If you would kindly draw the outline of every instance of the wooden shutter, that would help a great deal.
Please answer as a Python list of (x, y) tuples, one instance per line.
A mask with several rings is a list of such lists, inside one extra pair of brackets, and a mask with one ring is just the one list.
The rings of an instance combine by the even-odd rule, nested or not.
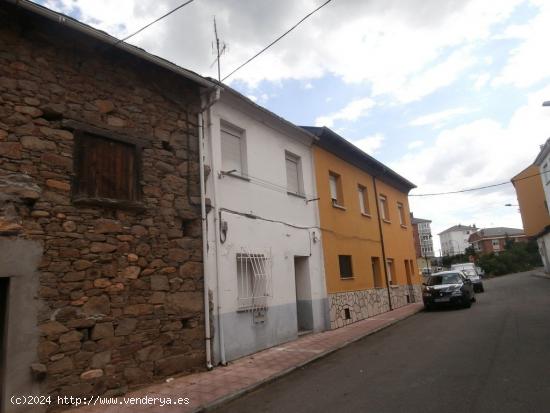
[(77, 185), (77, 196), (94, 199), (103, 198), (118, 200), (127, 200), (131, 201), (137, 199), (137, 180), (136, 149), (134, 145), (107, 139), (88, 134), (80, 134), (80, 160), (78, 168)]

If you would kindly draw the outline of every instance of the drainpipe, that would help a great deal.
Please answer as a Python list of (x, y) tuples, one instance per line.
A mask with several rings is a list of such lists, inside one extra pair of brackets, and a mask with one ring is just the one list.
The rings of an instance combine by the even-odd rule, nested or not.
[(217, 326), (219, 341), (220, 362), (223, 366), (227, 365), (225, 353), (225, 347), (223, 323), (221, 319), (220, 288), (221, 261), (220, 242), (220, 236), (221, 214), (219, 210), (217, 200), (218, 196), (217, 186), (217, 182), (214, 165), (214, 157), (212, 141), (212, 115), (211, 106), (220, 99), (220, 89), (217, 89), (213, 101), (205, 107), (207, 122), (208, 135), (210, 139), (209, 145), (210, 153), (211, 172), (210, 172), (212, 187), (212, 200), (213, 210), (211, 211), (213, 218), (213, 225), (215, 233), (214, 237), (215, 253), (216, 286), (217, 318)]
[[(203, 268), (206, 269), (206, 262), (208, 255), (208, 246), (206, 204), (206, 189), (204, 171), (204, 124), (203, 111), (210, 110), (210, 106), (215, 103), (219, 96), (219, 88), (214, 93), (214, 99), (210, 99), (211, 94), (207, 95), (209, 100), (206, 107), (202, 107), (198, 115), (199, 129), (198, 127), (199, 139), (199, 170), (200, 180), (201, 202), (201, 216), (202, 238)], [(204, 289), (204, 303), (205, 325), (205, 340), (206, 362), (206, 366), (208, 370), (213, 369), (211, 351), (211, 330), (210, 317), (208, 272), (203, 270)]]
[(390, 287), (388, 276), (386, 256), (385, 250), (385, 246), (383, 234), (382, 224), (380, 212), (379, 200), (377, 188), (376, 183), (376, 176), (373, 175), (373, 183), (375, 195), (377, 215), (379, 229), (381, 242), (383, 261), (383, 265), (385, 277), (387, 291), (389, 303), (389, 307), (390, 311), (393, 310), (392, 302), (391, 298)]

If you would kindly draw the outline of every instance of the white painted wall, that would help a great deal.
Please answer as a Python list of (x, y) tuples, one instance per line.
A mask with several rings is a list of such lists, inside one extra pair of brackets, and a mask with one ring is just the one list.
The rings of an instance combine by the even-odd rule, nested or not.
[(471, 245), (468, 241), (469, 236), (474, 232), (471, 228), (470, 230), (459, 230), (446, 232), (439, 235), (442, 249), (442, 255), (455, 255), (464, 253), (466, 248), (467, 248)]
[[(544, 191), (547, 205), (550, 205), (550, 151), (542, 161), (539, 166), (540, 176)], [(550, 273), (550, 234), (546, 234), (542, 236), (537, 238), (537, 242), (539, 247), (539, 253), (541, 256), (546, 273)]]
[(544, 190), (545, 196), (546, 201), (549, 206), (550, 204), (550, 151), (540, 164), (539, 169), (541, 176), (540, 176)]
[[(211, 109), (205, 136), (206, 164), (213, 168), (207, 180), (207, 196), (211, 199), (213, 208), (208, 215), (208, 254), (205, 264), (209, 288), (212, 292), (215, 304), (214, 329), (214, 360), (219, 361), (221, 356), (219, 319), (222, 324), (227, 361), (297, 337), (297, 303), (294, 264), (294, 256), (306, 256), (309, 276), (309, 298), (313, 330), (325, 330), (328, 316), (324, 270), (316, 201), (306, 203), (306, 199), (316, 198), (315, 182), (311, 144), (313, 138), (254, 106), (245, 99), (236, 97), (230, 92), (222, 92), (221, 99)], [(243, 249), (253, 253), (268, 253), (271, 257), (272, 292), (264, 322), (255, 324), (252, 313), (238, 311), (237, 256)], [(220, 136), (221, 121), (227, 122), (243, 130), (246, 142), (245, 155), (249, 180), (221, 174), (222, 158)], [(305, 198), (286, 194), (285, 150), (300, 157)], [(222, 243), (216, 235), (217, 219), (221, 211), (221, 221), (227, 222), (227, 239)], [(224, 211), (225, 209), (253, 215), (277, 222), (251, 218)], [(219, 277), (216, 283), (216, 248), (219, 248)], [(308, 304), (308, 300), (300, 297), (300, 305)]]

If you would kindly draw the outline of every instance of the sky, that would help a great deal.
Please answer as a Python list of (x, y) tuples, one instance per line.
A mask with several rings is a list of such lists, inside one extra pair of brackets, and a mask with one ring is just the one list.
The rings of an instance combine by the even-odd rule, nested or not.
[[(474, 224), (478, 227), (504, 226), (522, 228), (518, 207), (506, 207), (505, 203), (518, 204), (512, 184), (485, 190), (454, 195), (421, 197), (415, 195), (477, 187), (507, 181), (532, 163), (550, 133), (550, 107), (542, 107), (542, 102), (550, 99), (550, 2), (543, 0), (334, 0), (273, 47), (224, 81), (258, 103), (295, 124), (327, 126), (417, 185), (410, 195), (410, 206), (415, 216), (431, 220), (435, 252), (440, 249), (438, 233), (455, 224)], [(325, 0), (196, 0), (132, 38), (128, 42), (205, 76), (217, 77), (213, 44), (213, 19), (215, 15), (220, 40), (226, 48), (221, 60), (222, 78), (272, 41)], [(120, 38), (133, 32), (182, 3), (178, 0), (37, 0), (37, 2)]]

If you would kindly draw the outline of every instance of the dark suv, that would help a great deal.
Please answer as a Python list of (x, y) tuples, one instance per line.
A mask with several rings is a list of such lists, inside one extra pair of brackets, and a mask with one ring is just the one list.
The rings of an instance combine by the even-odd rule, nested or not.
[(422, 291), (424, 305), (427, 310), (442, 304), (451, 304), (460, 305), (466, 308), (470, 307), (472, 302), (476, 300), (472, 281), (465, 277), (461, 271), (446, 271), (434, 274), (427, 278)]

